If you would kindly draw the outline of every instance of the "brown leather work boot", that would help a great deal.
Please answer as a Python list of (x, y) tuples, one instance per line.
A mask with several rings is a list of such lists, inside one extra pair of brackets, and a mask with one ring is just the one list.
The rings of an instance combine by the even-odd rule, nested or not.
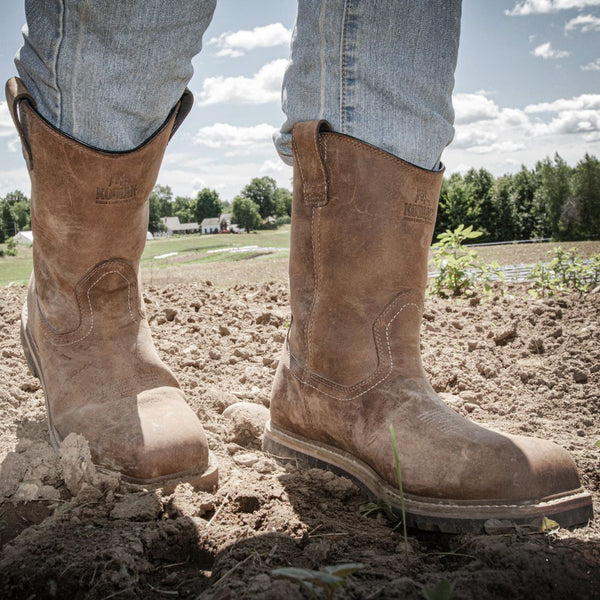
[(86, 146), (58, 131), (37, 113), (35, 102), (19, 79), (11, 78), (6, 85), (7, 100), (21, 140), (32, 183), (33, 272), (22, 317), (21, 331), (24, 350), (33, 373), (40, 378), (45, 394), (51, 442), (56, 447), (71, 431), (83, 435), (89, 442), (93, 460), (100, 468), (121, 473), (124, 481), (145, 486), (169, 488), (184, 480), (206, 490), (217, 485), (217, 471), (201, 424), (187, 403), (174, 375), (158, 358), (145, 315), (138, 278), (139, 262), (145, 243), (148, 221), (148, 197), (154, 185), (168, 140), (192, 106), (192, 95), (187, 91), (162, 127), (140, 147), (128, 152), (105, 152)]
[(501, 434), (471, 423), (444, 404), (429, 385), (420, 362), (419, 333), (427, 276), (427, 256), (433, 233), (442, 173), (423, 170), (352, 137), (330, 132), (326, 123), (314, 121), (297, 124), (293, 131), (294, 185), (290, 271), (292, 323), (274, 383), (271, 400), (271, 420), (265, 430), (263, 448), (277, 456), (294, 456), (347, 473), (399, 512), (401, 504), (389, 427), (393, 424), (398, 444), (408, 525), (433, 531), (454, 532), (481, 530), (487, 518), (506, 519), (516, 522), (531, 522), (535, 517), (548, 516), (567, 526), (584, 523), (592, 517), (591, 496), (581, 487), (575, 465), (568, 453), (553, 443), (531, 438)]

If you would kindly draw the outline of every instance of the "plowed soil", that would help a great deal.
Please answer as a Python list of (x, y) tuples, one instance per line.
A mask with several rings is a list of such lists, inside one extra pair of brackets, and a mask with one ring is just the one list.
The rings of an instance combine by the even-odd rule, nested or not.
[[(146, 307), (160, 354), (177, 373), (191, 405), (205, 425), (210, 444), (220, 463), (220, 487), (212, 493), (198, 493), (183, 484), (170, 495), (159, 491), (129, 493), (117, 479), (99, 475), (86, 457), (86, 440), (69, 436), (57, 453), (49, 446), (42, 389), (28, 371), (20, 346), (18, 328), (25, 287), (0, 287), (0, 596), (4, 598), (108, 598), (293, 599), (313, 597), (296, 582), (278, 578), (273, 570), (293, 566), (316, 570), (343, 563), (363, 564), (332, 597), (357, 599), (422, 598), (422, 586), (446, 581), (454, 585), (453, 599), (591, 599), (600, 597), (600, 518), (576, 530), (543, 532), (531, 527), (492, 529), (485, 535), (452, 536), (409, 531), (409, 550), (406, 556), (401, 527), (379, 510), (366, 516), (360, 507), (370, 500), (349, 480), (318, 469), (303, 470), (291, 462), (280, 463), (260, 451), (260, 436), (278, 356), (289, 324), (288, 290), (282, 280), (221, 289), (206, 281), (146, 288)], [(567, 448), (575, 459), (584, 485), (593, 495), (596, 514), (600, 514), (600, 411), (600, 293), (533, 300), (521, 284), (506, 286), (504, 295), (466, 300), (428, 298), (421, 337), (425, 365), (434, 387), (457, 412), (496, 429), (548, 438)]]

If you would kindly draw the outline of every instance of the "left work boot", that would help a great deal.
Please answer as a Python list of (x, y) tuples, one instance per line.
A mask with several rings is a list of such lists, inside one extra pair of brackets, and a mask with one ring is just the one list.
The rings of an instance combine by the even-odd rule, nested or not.
[(18, 77), (9, 79), (6, 86), (7, 102), (20, 137), (32, 184), (33, 272), (22, 316), (21, 333), (24, 350), (32, 372), (40, 378), (45, 393), (50, 440), (55, 447), (72, 431), (88, 439), (93, 460), (100, 468), (120, 473), (124, 481), (141, 486), (171, 488), (180, 482), (187, 482), (208, 491), (217, 485), (218, 473), (201, 423), (186, 402), (175, 376), (157, 355), (146, 318), (139, 282), (139, 265), (146, 238), (148, 222), (148, 201), (169, 139), (189, 111), (193, 101), (187, 90), (162, 127), (146, 142), (130, 152), (108, 152), (89, 147), (60, 132), (37, 113), (34, 100)]

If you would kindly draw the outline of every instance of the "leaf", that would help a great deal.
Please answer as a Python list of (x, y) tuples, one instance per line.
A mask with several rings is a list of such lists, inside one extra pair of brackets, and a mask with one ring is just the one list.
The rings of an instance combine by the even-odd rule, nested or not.
[(339, 577), (345, 577), (361, 569), (365, 568), (365, 565), (361, 563), (346, 563), (344, 564), (329, 566), (324, 567), (324, 571), (332, 575)]
[(595, 442), (595, 445), (600, 448), (600, 440), (599, 440)]

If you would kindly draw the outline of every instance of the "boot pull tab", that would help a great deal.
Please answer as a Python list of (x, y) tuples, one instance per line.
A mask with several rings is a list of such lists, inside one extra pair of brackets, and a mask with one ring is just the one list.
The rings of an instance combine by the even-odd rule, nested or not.
[(185, 119), (193, 107), (194, 100), (192, 92), (187, 87), (180, 99), (176, 108), (175, 120), (169, 138), (170, 140)]
[(35, 111), (37, 106), (35, 101), (20, 78), (12, 77), (6, 83), (5, 91), (9, 110), (14, 123), (21, 140), (23, 153), (29, 171), (33, 169), (33, 163), (31, 149), (22, 124), (19, 113), (19, 109), (21, 101), (27, 101)]
[(325, 166), (319, 142), (319, 136), (321, 132), (332, 131), (329, 124), (326, 120), (299, 122), (294, 126), (292, 135), (293, 147), (293, 159), (298, 167), (302, 181), (303, 199), (305, 203), (313, 205), (324, 205), (327, 201), (328, 186)]

